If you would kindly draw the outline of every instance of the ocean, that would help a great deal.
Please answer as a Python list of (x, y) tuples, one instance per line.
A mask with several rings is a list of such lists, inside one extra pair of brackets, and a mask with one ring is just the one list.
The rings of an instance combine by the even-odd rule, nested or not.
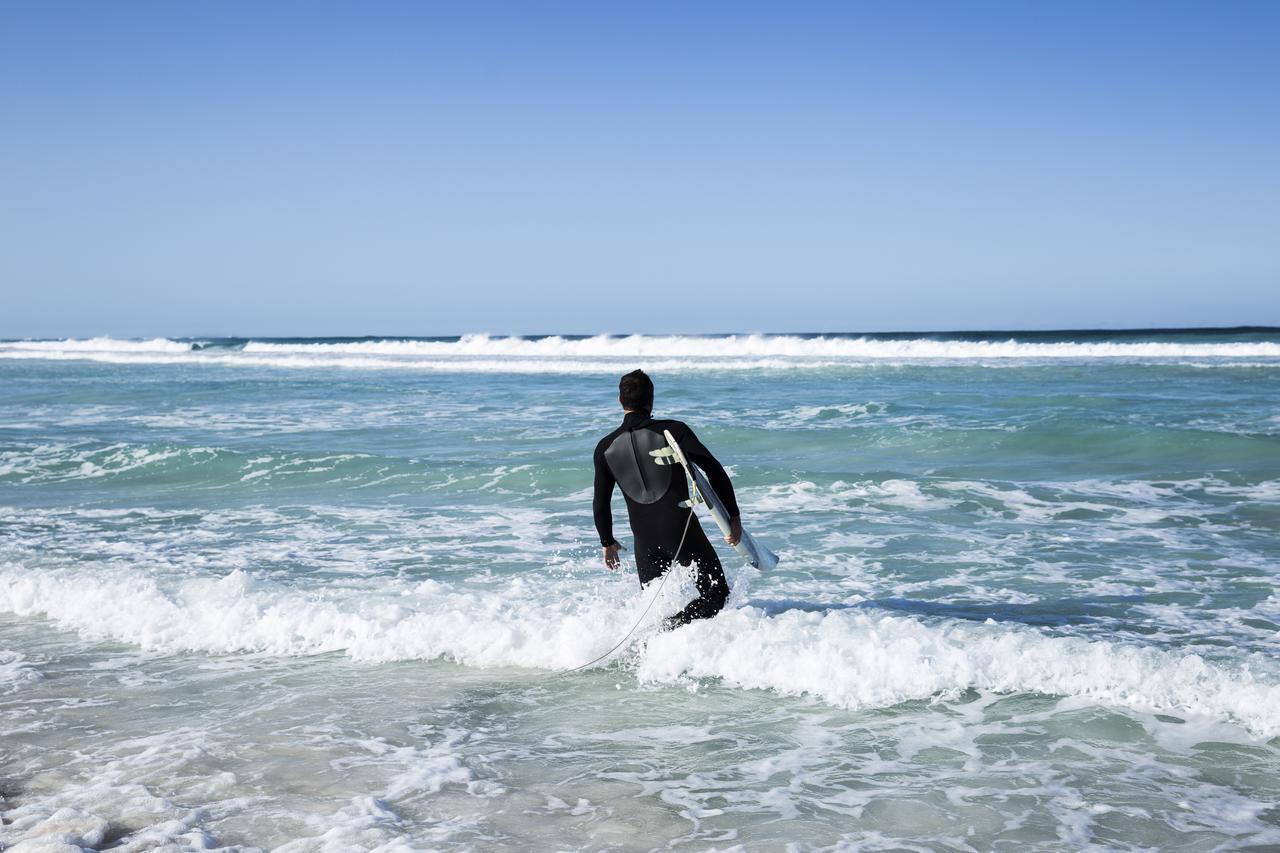
[[(76, 340), (0, 341), (0, 849), (33, 850), (865, 850), (1280, 850), (1280, 329), (865, 335)], [(731, 472), (747, 528), (783, 558), (775, 571), (754, 571), (720, 545), (733, 594), (720, 616), (664, 634), (657, 623), (692, 595), (686, 573), (642, 591), (632, 566), (606, 571), (591, 518), (592, 449), (619, 421), (617, 377), (639, 366), (656, 380), (655, 414), (685, 420)], [(566, 673), (609, 649), (640, 624), (618, 653), (583, 671)], [(614, 498), (617, 533), (630, 545), (621, 496)]]

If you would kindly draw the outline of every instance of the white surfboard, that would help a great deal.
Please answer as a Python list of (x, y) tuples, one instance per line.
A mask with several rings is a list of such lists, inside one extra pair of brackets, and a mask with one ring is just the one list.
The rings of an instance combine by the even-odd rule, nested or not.
[[(690, 505), (703, 502), (708, 508), (714, 521), (725, 536), (729, 536), (731, 529), (730, 518), (722, 502), (699, 469), (688, 461), (674, 438), (668, 430), (663, 431), (669, 447), (650, 452), (657, 464), (670, 464), (674, 461), (682, 466), (690, 483)], [(769, 570), (777, 566), (779, 559), (771, 550), (756, 541), (744, 528), (741, 537), (734, 550), (755, 568)]]

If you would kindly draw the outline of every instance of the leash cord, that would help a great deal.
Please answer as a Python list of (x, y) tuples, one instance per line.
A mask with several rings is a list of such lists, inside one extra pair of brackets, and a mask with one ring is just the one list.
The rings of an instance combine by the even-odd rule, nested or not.
[(689, 528), (695, 512), (695, 508), (690, 506), (683, 532), (670, 566), (663, 574), (652, 598), (639, 618), (633, 626), (621, 640), (605, 653), (590, 661), (576, 667), (555, 673), (552, 677), (561, 677), (589, 667), (607, 658), (624, 645), (631, 636), (636, 632), (659, 597), (667, 579), (673, 572), (686, 539)]

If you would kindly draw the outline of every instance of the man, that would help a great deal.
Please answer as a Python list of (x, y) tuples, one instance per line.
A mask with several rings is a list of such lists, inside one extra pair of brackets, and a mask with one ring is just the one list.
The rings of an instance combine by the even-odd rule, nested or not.
[(660, 577), (675, 561), (686, 566), (697, 563), (696, 589), (700, 595), (665, 623), (668, 628), (686, 624), (694, 619), (714, 617), (722, 608), (730, 591), (717, 555), (700, 524), (691, 515), (692, 510), (679, 504), (689, 498), (687, 479), (679, 465), (658, 465), (649, 452), (666, 446), (663, 430), (670, 430), (688, 460), (703, 470), (731, 517), (731, 530), (725, 541), (735, 546), (742, 534), (734, 491), (725, 470), (683, 422), (672, 420), (654, 420), (651, 415), (654, 393), (653, 383), (642, 370), (636, 370), (621, 377), (618, 399), (624, 410), (623, 424), (600, 441), (594, 452), (595, 477), (593, 507), (595, 523), (601, 541), (605, 565), (612, 570), (620, 567), (619, 551), (623, 548), (613, 536), (611, 501), (615, 484), (620, 486), (626, 500), (634, 544), (639, 579), (642, 585)]

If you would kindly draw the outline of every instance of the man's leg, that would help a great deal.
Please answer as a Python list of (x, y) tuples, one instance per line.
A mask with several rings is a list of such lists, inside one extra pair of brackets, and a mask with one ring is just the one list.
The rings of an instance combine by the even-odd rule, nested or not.
[(695, 584), (699, 596), (687, 605), (678, 613), (666, 620), (669, 629), (686, 624), (696, 619), (711, 618), (723, 608), (729, 593), (729, 587), (717, 554), (704, 534), (699, 537), (691, 537), (680, 555), (682, 564), (696, 563), (697, 569)]
[(661, 577), (672, 564), (670, 552), (657, 544), (637, 539), (633, 543), (635, 550), (634, 557), (639, 581), (642, 587)]

